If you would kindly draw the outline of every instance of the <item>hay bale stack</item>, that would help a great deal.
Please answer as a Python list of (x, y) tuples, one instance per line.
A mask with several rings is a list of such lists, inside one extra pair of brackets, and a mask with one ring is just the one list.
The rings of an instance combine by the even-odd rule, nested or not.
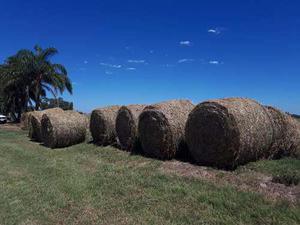
[(35, 113), (37, 111), (32, 111), (30, 112), (26, 112), (22, 113), (20, 121), (20, 125), (21, 129), (26, 130), (28, 130), (30, 127), (30, 118), (31, 114)]
[(93, 110), (90, 120), (90, 129), (93, 139), (94, 143), (95, 143), (99, 145), (108, 145), (115, 144), (117, 143), (115, 127), (117, 113), (120, 108), (120, 106), (108, 106), (110, 107), (101, 108)]
[(228, 169), (234, 169), (236, 166), (265, 157), (265, 152), (269, 150), (273, 140), (273, 124), (267, 111), (264, 107), (255, 101), (250, 99), (238, 98), (229, 98), (225, 99), (215, 100), (208, 101), (198, 104), (190, 114), (186, 126), (185, 134), (187, 143), (191, 154), (196, 162), (205, 165)]
[(58, 148), (65, 147), (80, 143), (85, 141), (86, 135), (86, 118), (78, 112), (71, 111), (62, 113), (60, 112), (55, 112), (44, 114), (41, 121), (42, 129), (42, 133), (44, 145), (51, 148)]
[(119, 110), (117, 114), (116, 121), (116, 133), (122, 149), (129, 151), (132, 151), (135, 147), (137, 143), (138, 122), (138, 118), (141, 113), (145, 107), (147, 105), (141, 105), (138, 104), (134, 105), (122, 106)]
[(55, 113), (62, 113), (64, 112), (63, 109), (59, 108), (50, 108), (52, 109), (48, 109), (41, 111), (36, 111), (32, 112), (29, 119), (30, 119), (29, 137), (33, 140), (37, 141), (38, 142), (42, 142), (42, 136), (41, 123), (42, 117), (44, 114)]
[(173, 100), (160, 103), (153, 105), (147, 106), (141, 114), (139, 118), (138, 131), (139, 135), (139, 139), (141, 143), (142, 148), (145, 154), (151, 157), (162, 159), (169, 159), (173, 158), (182, 150), (180, 147), (184, 146), (184, 129), (186, 121), (190, 112), (194, 106), (189, 100)]

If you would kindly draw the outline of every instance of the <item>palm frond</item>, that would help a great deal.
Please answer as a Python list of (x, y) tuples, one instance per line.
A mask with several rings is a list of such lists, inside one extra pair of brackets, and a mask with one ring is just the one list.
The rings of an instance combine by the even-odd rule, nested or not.
[(45, 61), (49, 60), (49, 58), (57, 54), (58, 52), (58, 50), (57, 49), (53, 47), (48, 47), (50, 48), (43, 49), (37, 56), (41, 58), (41, 59)]

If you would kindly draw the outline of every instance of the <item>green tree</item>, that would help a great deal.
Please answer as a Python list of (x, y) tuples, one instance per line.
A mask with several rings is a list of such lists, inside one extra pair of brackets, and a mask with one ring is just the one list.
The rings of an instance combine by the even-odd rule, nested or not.
[(59, 52), (54, 47), (43, 49), (39, 46), (35, 46), (33, 51), (29, 50), (20, 50), (15, 55), (8, 57), (3, 65), (0, 65), (0, 78), (2, 81), (3, 95), (7, 110), (11, 112), (16, 113), (18, 118), (20, 118), (22, 112), (28, 110), (28, 107), (33, 107), (34, 105), (35, 110), (39, 110), (40, 108), (42, 98), (46, 96), (47, 91), (51, 93), (55, 98), (66, 90), (72, 94), (72, 85), (67, 73), (66, 69), (63, 65), (54, 63), (51, 62), (51, 58)]
[(41, 108), (42, 110), (52, 108), (58, 107), (63, 109), (64, 110), (73, 110), (73, 104), (72, 102), (64, 101), (61, 97), (56, 99), (50, 98), (44, 98), (42, 99)]

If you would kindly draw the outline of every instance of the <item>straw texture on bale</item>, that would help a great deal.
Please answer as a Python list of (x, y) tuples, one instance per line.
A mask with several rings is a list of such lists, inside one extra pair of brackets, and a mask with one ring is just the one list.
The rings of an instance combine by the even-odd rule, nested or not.
[(37, 111), (32, 111), (30, 112), (26, 112), (22, 113), (20, 121), (20, 125), (21, 129), (26, 130), (28, 130), (30, 127), (30, 115), (35, 112)]
[(274, 126), (274, 142), (272, 145), (273, 152), (278, 153), (274, 155), (274, 158), (279, 158), (283, 156), (293, 156), (299, 155), (300, 143), (300, 123), (295, 119), (289, 115), (281, 111), (280, 110), (270, 106), (265, 106), (268, 111), (274, 123), (273, 128)]
[(300, 159), (300, 122), (295, 119), (294, 120), (294, 121), (296, 128), (295, 146), (295, 149), (294, 147), (292, 154), (291, 152), (291, 156), (297, 159)]
[(279, 158), (283, 156), (289, 156), (293, 154), (299, 146), (299, 137), (297, 125), (297, 121), (289, 115), (285, 113), (280, 110), (270, 106), (265, 106), (271, 118), (273, 125), (273, 141), (271, 147), (267, 153), (266, 158)]
[(86, 129), (87, 123), (86, 125), (87, 120), (86, 120), (85, 116), (73, 111), (67, 111), (69, 112), (57, 113), (52, 113), (44, 114), (41, 121), (42, 127), (42, 133), (44, 145), (51, 148), (58, 148), (65, 147), (80, 143), (85, 141), (86, 135)]
[(141, 113), (145, 107), (147, 105), (139, 105), (138, 104), (134, 105), (122, 106), (119, 110), (117, 114), (116, 121), (116, 131), (118, 139), (120, 143), (121, 148), (128, 151), (132, 151), (136, 146), (138, 141), (137, 139), (138, 125), (138, 118)]
[(50, 109), (49, 109), (41, 111), (34, 111), (30, 116), (30, 120), (29, 137), (33, 140), (34, 140), (38, 142), (42, 142), (42, 134), (41, 123), (42, 117), (44, 114), (55, 113), (63, 113), (63, 110), (60, 108), (52, 108)]
[(93, 110), (90, 120), (90, 130), (93, 138), (93, 142), (99, 145), (113, 145), (117, 144), (116, 133), (115, 126), (117, 113), (120, 108), (120, 106), (108, 106), (110, 107), (101, 108)]
[(190, 112), (194, 106), (189, 100), (173, 100), (147, 106), (141, 114), (139, 118), (138, 131), (139, 138), (144, 154), (153, 157), (161, 159), (169, 159), (174, 158), (180, 151), (184, 150), (180, 148), (184, 145), (184, 129), (186, 121)]
[(213, 100), (204, 102), (197, 105), (190, 114), (187, 121), (185, 134), (187, 143), (191, 154), (195, 161), (203, 165), (213, 166), (218, 168), (233, 169), (239, 165), (265, 157), (265, 152), (269, 150), (273, 140), (273, 129), (270, 117), (266, 109), (254, 100), (241, 98), (226, 98), (228, 99)]

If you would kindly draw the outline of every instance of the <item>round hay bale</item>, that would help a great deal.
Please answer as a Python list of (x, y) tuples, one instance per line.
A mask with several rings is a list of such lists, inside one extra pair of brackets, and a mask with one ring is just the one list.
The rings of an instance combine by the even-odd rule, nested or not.
[(300, 159), (300, 122), (295, 119), (294, 118), (294, 122), (296, 129), (294, 141), (295, 145), (294, 143), (294, 148), (292, 148), (291, 155), (293, 157), (297, 159)]
[(40, 142), (42, 140), (41, 131), (41, 121), (42, 115), (43, 115), (41, 111), (33, 111), (35, 112), (30, 115), (30, 120), (29, 133), (28, 135), (31, 140), (34, 140)]
[(187, 143), (191, 154), (195, 161), (200, 164), (210, 166), (226, 169), (234, 169), (235, 167), (264, 157), (273, 141), (273, 125), (266, 109), (254, 100), (242, 98), (226, 98), (228, 99), (213, 100), (204, 102), (197, 105), (190, 114), (186, 125), (185, 134)]
[(191, 101), (187, 100), (173, 100), (151, 105), (146, 107), (139, 117), (138, 131), (139, 139), (141, 143), (142, 148), (145, 154), (151, 157), (162, 159), (170, 159), (175, 157), (180, 152), (184, 142), (184, 129), (186, 121), (190, 112), (194, 106)]
[(116, 121), (116, 131), (118, 139), (120, 143), (121, 148), (128, 151), (132, 151), (135, 147), (138, 141), (137, 138), (138, 118), (141, 113), (145, 107), (147, 105), (141, 105), (138, 104), (134, 105), (122, 106), (119, 110), (117, 114)]
[(286, 136), (286, 141), (288, 149), (287, 154), (285, 155), (290, 156), (299, 159), (300, 159), (300, 122), (295, 119), (291, 117), (289, 117), (290, 120), (288, 132)]
[(26, 130), (28, 130), (30, 127), (30, 116), (31, 114), (37, 112), (35, 111), (29, 111), (31, 112), (26, 112), (22, 113), (20, 121), (20, 125), (21, 129)]
[(59, 108), (50, 108), (52, 109), (48, 109), (41, 111), (36, 111), (32, 112), (29, 119), (30, 119), (29, 136), (32, 140), (34, 140), (38, 142), (42, 142), (43, 138), (42, 136), (41, 123), (42, 117), (44, 114), (55, 113), (62, 113), (64, 112), (63, 109)]
[(115, 127), (117, 113), (120, 108), (120, 106), (108, 106), (110, 107), (101, 108), (93, 110), (90, 120), (90, 129), (93, 139), (94, 143), (95, 143), (99, 145), (108, 145), (115, 144), (117, 143)]
[(279, 158), (283, 156), (288, 156), (295, 152), (298, 144), (297, 121), (289, 115), (285, 113), (278, 109), (271, 106), (265, 106), (270, 116), (273, 123), (273, 141), (270, 148), (266, 153), (266, 158)]
[(41, 121), (42, 129), (42, 133), (44, 145), (51, 148), (58, 148), (65, 147), (80, 143), (85, 141), (86, 135), (86, 118), (82, 115), (76, 112), (72, 111), (66, 112), (55, 112), (44, 114)]

